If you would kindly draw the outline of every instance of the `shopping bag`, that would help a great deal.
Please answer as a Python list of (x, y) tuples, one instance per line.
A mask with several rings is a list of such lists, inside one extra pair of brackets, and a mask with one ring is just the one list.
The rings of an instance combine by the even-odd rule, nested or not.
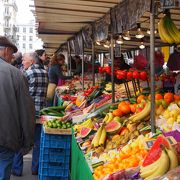
[(53, 83), (49, 83), (48, 86), (47, 93), (47, 97), (46, 95), (47, 99), (48, 100), (52, 100), (54, 98), (55, 90), (57, 85)]

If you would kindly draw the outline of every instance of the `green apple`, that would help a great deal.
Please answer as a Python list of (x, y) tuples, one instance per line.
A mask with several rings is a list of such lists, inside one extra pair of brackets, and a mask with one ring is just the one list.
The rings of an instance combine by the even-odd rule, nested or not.
[(155, 100), (155, 105), (158, 106), (162, 104), (161, 100)]
[(168, 107), (168, 103), (164, 100), (161, 100), (161, 103), (164, 108), (167, 108)]

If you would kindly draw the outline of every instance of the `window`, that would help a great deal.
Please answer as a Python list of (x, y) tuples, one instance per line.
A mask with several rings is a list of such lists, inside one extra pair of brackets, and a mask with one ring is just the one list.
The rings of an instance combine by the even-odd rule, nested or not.
[(26, 28), (24, 26), (23, 31), (23, 33), (26, 33)]
[(32, 41), (33, 39), (33, 37), (31, 36), (29, 36), (29, 41)]
[(29, 33), (33, 33), (33, 28), (30, 28), (29, 31)]
[(23, 36), (23, 41), (27, 40), (26, 39), (26, 36)]
[(29, 44), (29, 49), (32, 49), (32, 44)]
[(25, 50), (26, 46), (25, 43), (23, 43), (23, 47)]

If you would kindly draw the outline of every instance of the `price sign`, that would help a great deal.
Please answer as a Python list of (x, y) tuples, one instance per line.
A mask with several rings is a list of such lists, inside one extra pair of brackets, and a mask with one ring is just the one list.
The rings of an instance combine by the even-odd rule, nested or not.
[[(153, 145), (155, 141), (155, 138), (154, 140), (150, 140), (145, 142), (145, 145), (146, 149), (150, 149)], [(171, 145), (173, 145), (177, 144), (177, 141), (173, 138), (175, 137), (170, 136), (166, 137), (166, 138)]]
[(180, 0), (161, 0), (161, 5), (162, 9), (168, 9), (178, 7), (180, 7)]

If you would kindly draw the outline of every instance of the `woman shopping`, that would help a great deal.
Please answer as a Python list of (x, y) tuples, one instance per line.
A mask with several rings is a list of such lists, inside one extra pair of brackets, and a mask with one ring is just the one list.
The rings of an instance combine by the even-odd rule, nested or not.
[(62, 54), (55, 54), (52, 58), (50, 63), (49, 72), (48, 70), (49, 81), (48, 90), (47, 94), (48, 106), (50, 106), (54, 103), (53, 102), (55, 91), (55, 89), (58, 84), (59, 81), (70, 79), (73, 77), (71, 76), (64, 76), (63, 74), (63, 70), (62, 68), (65, 63), (65, 56)]

